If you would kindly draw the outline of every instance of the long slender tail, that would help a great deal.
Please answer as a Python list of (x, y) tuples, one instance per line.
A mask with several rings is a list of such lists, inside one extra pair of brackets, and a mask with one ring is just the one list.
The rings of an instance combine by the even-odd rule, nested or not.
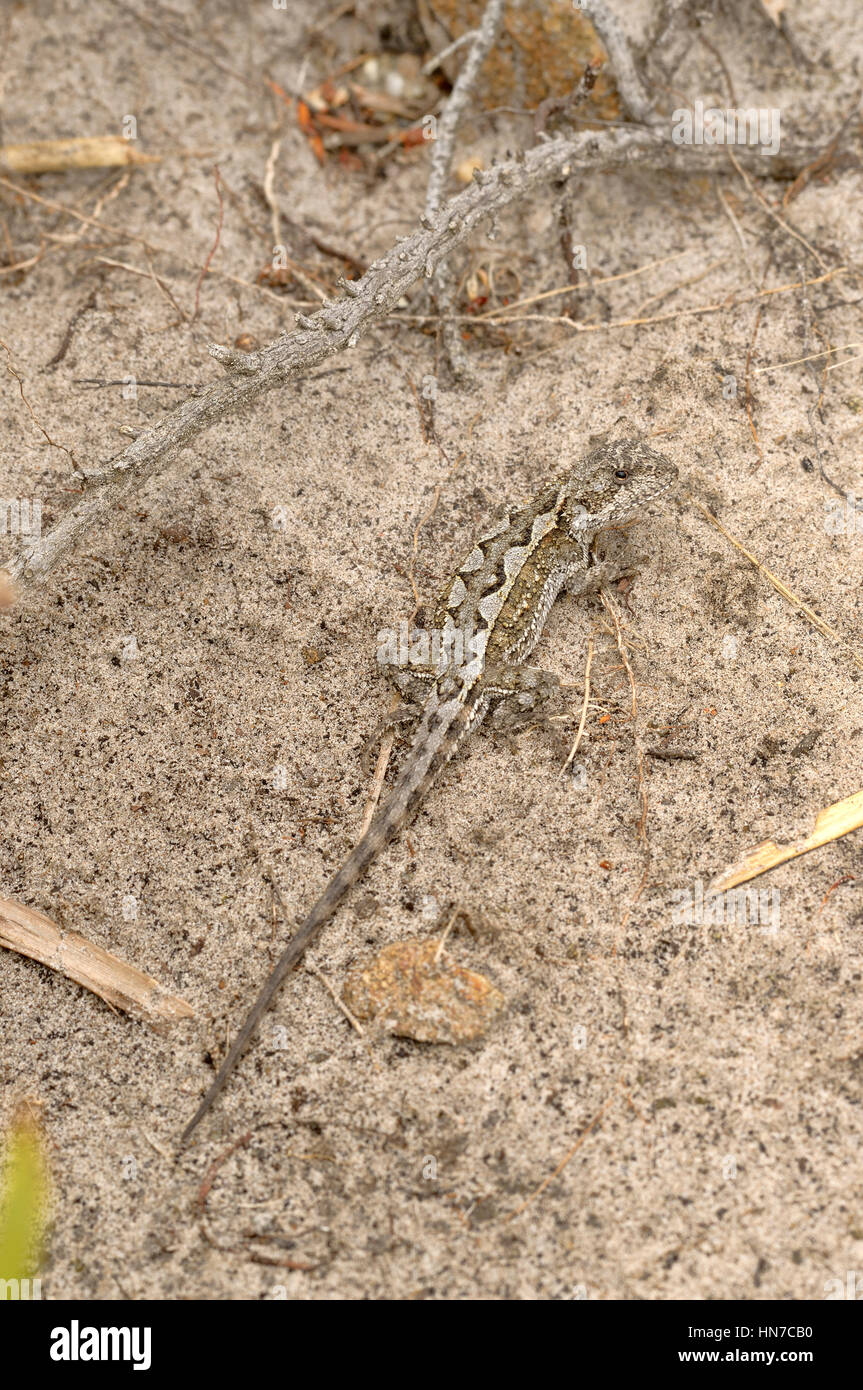
[(456, 697), (441, 704), (434, 691), (425, 706), (422, 720), (402, 769), (385, 804), (377, 812), (368, 829), (334, 875), (273, 968), (193, 1117), (182, 1133), (180, 1147), (184, 1146), (221, 1091), (240, 1059), (287, 975), (334, 913), (341, 901), (392, 836), (412, 817), (432, 782), (454, 753), (465, 734), (477, 725), (486, 711), (476, 700), (462, 701)]

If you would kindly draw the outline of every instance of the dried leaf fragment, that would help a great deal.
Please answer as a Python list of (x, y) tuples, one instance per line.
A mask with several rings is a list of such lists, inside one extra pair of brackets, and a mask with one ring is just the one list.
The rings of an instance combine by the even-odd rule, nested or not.
[(788, 845), (778, 846), (775, 841), (763, 841), (711, 884), (711, 891), (723, 892), (778, 865), (821, 846), (863, 826), (863, 790), (856, 793), (825, 808), (817, 814), (814, 831), (806, 838)]
[(296, 107), (296, 116), (301, 129), (306, 137), (319, 164), (323, 165), (326, 161), (326, 155), (324, 149), (323, 141), (315, 123), (308, 105), (302, 100), (297, 100)]
[(504, 1003), (504, 997), (484, 976), (456, 965), (445, 950), (439, 954), (440, 940), (436, 938), (422, 942), (413, 940), (394, 943), (383, 950), (369, 964), (354, 971), (348, 976), (343, 993), (344, 1001), (354, 1014), (361, 1019), (375, 1019), (382, 1028), (397, 1035), (424, 1042), (460, 1043), (473, 1040), (483, 1035)]

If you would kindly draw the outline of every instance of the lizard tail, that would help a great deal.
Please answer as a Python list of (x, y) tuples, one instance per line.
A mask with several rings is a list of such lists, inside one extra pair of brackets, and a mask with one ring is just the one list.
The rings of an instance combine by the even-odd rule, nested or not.
[(368, 829), (331, 879), (274, 966), (197, 1110), (181, 1135), (180, 1148), (184, 1147), (197, 1125), (210, 1108), (242, 1056), (287, 975), (336, 910), (341, 901), (392, 836), (412, 817), (432, 782), (454, 753), (465, 734), (480, 722), (486, 710), (471, 699), (465, 702), (455, 698), (441, 705), (434, 692), (425, 707), (422, 721), (401, 771), (385, 804), (378, 810)]

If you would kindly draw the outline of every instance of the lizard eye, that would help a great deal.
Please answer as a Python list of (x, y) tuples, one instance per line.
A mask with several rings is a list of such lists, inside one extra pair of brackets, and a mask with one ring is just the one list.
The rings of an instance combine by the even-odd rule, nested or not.
[(617, 480), (622, 481), (626, 480), (629, 476), (629, 471), (621, 468), (616, 470), (613, 477)]

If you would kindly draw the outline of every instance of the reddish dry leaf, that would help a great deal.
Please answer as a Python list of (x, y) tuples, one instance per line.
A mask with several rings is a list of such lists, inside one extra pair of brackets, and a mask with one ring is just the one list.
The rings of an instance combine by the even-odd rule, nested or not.
[(322, 139), (307, 104), (303, 101), (298, 99), (296, 103), (297, 116), (298, 122), (309, 143), (316, 158), (321, 165), (325, 164), (326, 156)]
[(293, 104), (294, 98), (288, 93), (276, 82), (269, 78), (265, 78), (265, 82), (282, 101), (289, 107)]
[(315, 119), (319, 125), (335, 131), (354, 134), (366, 140), (374, 141), (389, 137), (392, 133), (392, 128), (360, 122), (348, 117), (334, 115), (324, 112), (318, 112)]

